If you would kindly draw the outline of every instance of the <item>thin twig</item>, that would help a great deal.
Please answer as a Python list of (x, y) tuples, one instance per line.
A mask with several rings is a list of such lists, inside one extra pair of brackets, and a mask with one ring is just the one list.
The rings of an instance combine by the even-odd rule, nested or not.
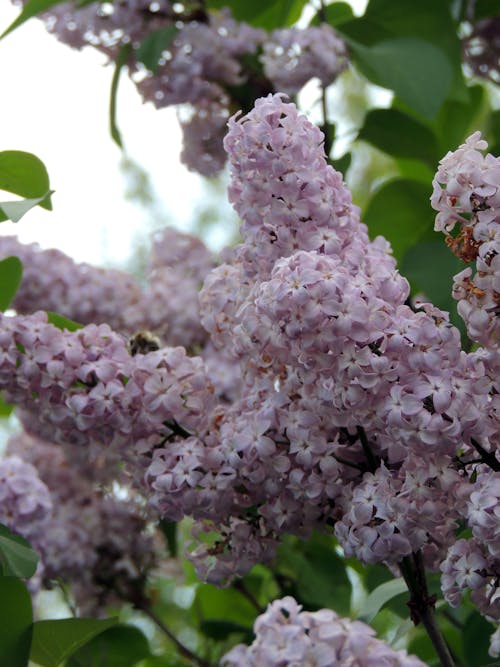
[(250, 592), (241, 579), (233, 581), (232, 587), (243, 595), (252, 605), (260, 615), (266, 610), (258, 601), (252, 593)]
[(183, 644), (179, 640), (166, 625), (162, 620), (147, 603), (144, 601), (136, 605), (136, 607), (151, 619), (157, 626), (170, 640), (176, 647), (181, 655), (194, 663), (200, 667), (211, 667), (209, 662), (193, 653), (190, 649)]
[(422, 623), (432, 643), (441, 663), (442, 667), (457, 667), (454, 659), (437, 623), (434, 611), (436, 596), (430, 596), (428, 591), (422, 555), (419, 550), (410, 556), (405, 556), (399, 564), (399, 568), (410, 593), (410, 600), (408, 604), (410, 610), (411, 618), (415, 625)]
[(491, 468), (496, 472), (500, 472), (500, 463), (496, 457), (494, 453), (489, 452), (478, 442), (473, 438), (471, 438), (471, 444), (481, 456), (483, 463), (487, 465)]

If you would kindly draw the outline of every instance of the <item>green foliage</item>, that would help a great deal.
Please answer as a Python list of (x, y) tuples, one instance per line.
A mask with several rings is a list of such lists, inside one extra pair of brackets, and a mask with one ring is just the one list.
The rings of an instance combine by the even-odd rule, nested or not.
[(33, 206), (38, 205), (48, 210), (52, 210), (50, 195), (54, 192), (50, 189), (48, 173), (45, 166), (39, 158), (28, 152), (8, 150), (0, 152), (0, 189), (23, 197), (26, 201), (0, 203), (0, 221), (11, 219), (16, 222)]
[(348, 3), (340, 1), (339, 2), (335, 2), (324, 7), (322, 11), (317, 13), (311, 22), (311, 25), (320, 25), (324, 20), (330, 25), (334, 27), (351, 20), (354, 19), (352, 8)]
[[(416, 112), (427, 118), (434, 118), (443, 104), (452, 83), (452, 69), (446, 55), (432, 43), (413, 37), (398, 37), (393, 39), (381, 41), (371, 46), (365, 46), (352, 40), (348, 40), (353, 58), (361, 72), (377, 85), (393, 90), (407, 104), (413, 107)], [(433, 70), (433, 77), (429, 76), (429, 70)]]
[(57, 667), (70, 656), (98, 635), (116, 624), (116, 619), (106, 619), (102, 620), (86, 618), (69, 618), (67, 619), (37, 621), (33, 626), (33, 639), (31, 647), (30, 659), (42, 667)]
[(3, 399), (1, 395), (0, 396), (0, 418), (4, 418), (9, 416), (12, 412), (14, 408), (14, 406), (7, 404)]
[(397, 596), (403, 593), (407, 593), (407, 588), (404, 579), (400, 577), (401, 578), (395, 578), (381, 584), (374, 590), (370, 594), (362, 611), (361, 619), (368, 623), (370, 623), (384, 606), (388, 602)]
[(3, 577), (18, 577), (27, 579), (34, 575), (37, 567), (38, 559), (38, 555), (31, 547), (27, 540), (11, 531), (4, 525), (0, 523), (0, 575)]
[(136, 663), (150, 656), (150, 650), (148, 640), (139, 629), (130, 625), (120, 624), (103, 631), (94, 637), (74, 653), (66, 663), (66, 667), (100, 667), (104, 665), (108, 667), (134, 667)]
[(158, 29), (150, 33), (141, 43), (135, 54), (137, 60), (145, 65), (151, 72), (156, 73), (158, 69), (159, 61), (164, 51), (168, 48), (175, 38), (178, 33), (178, 28), (174, 25), (170, 25), (165, 28)]
[(433, 229), (435, 213), (430, 207), (429, 198), (431, 190), (430, 185), (426, 185), (414, 180), (397, 178), (385, 183), (375, 192), (363, 216), (372, 238), (381, 235), (385, 236), (391, 243), (395, 257), (400, 260), (411, 247)]
[(282, 581), (286, 582), (289, 589), (283, 592), (292, 595), (307, 607), (313, 609), (318, 609), (324, 607), (332, 608), (341, 615), (348, 615), (350, 611), (350, 604), (352, 588), (347, 574), (345, 561), (334, 550), (334, 540), (319, 534), (314, 534), (312, 538), (306, 542), (291, 537), (285, 538), (280, 546), (276, 563), (275, 570)]
[(173, 522), (166, 521), (165, 519), (160, 519), (159, 523), (159, 527), (165, 539), (168, 550), (170, 556), (175, 557), (178, 555), (178, 544), (177, 527), (177, 523)]
[(306, 3), (306, 0), (281, 0), (273, 2), (269, 2), (269, 0), (253, 0), (250, 2), (243, 2), (240, 0), (207, 0), (207, 7), (211, 9), (220, 9), (224, 7), (229, 7), (237, 20), (243, 21), (257, 27), (264, 28), (270, 30), (277, 28), (289, 26), (296, 22), (299, 18)]
[[(446, 97), (437, 90), (437, 100), (424, 101), (424, 91), (430, 91), (437, 80), (446, 82), (454, 99), (466, 100), (467, 96), (461, 68), (461, 49), (455, 24), (446, 1), (437, 3), (433, 0), (400, 0), (396, 3), (391, 0), (370, 0), (364, 16), (336, 26), (353, 50), (354, 59), (361, 58), (361, 66), (365, 68), (364, 74), (371, 72), (379, 80), (374, 82), (394, 90), (400, 98), (412, 104), (408, 99), (419, 100), (414, 110), (428, 117), (433, 117)], [(389, 52), (404, 65), (398, 67), (390, 63), (387, 75), (382, 70), (382, 62), (387, 60)], [(374, 55), (375, 61), (372, 66), (367, 58), (369, 54), (358, 47), (368, 47)], [(385, 42), (390, 43), (381, 50), (381, 58), (376, 47)], [(436, 63), (427, 61), (432, 52), (437, 58)], [(423, 49), (421, 54), (415, 49), (419, 42)], [(415, 74), (420, 78), (410, 81)], [(424, 61), (429, 68), (424, 70)], [(418, 61), (412, 63), (412, 56)], [(422, 85), (420, 93), (416, 89)], [(442, 53), (437, 57), (436, 50)]]
[(0, 261), (0, 283), (1, 287), (0, 292), (0, 311), (2, 312), (8, 309), (14, 297), (21, 282), (23, 269), (21, 261), (17, 257), (11, 256)]
[(76, 322), (59, 314), (55, 313), (51, 311), (47, 311), (48, 322), (52, 324), (58, 328), (62, 330), (72, 331), (76, 331), (84, 327), (82, 325)]
[(7, 667), (27, 667), (32, 633), (32, 614), (31, 597), (24, 583), (17, 577), (0, 577), (0, 665)]
[(416, 120), (409, 115), (397, 109), (373, 109), (367, 114), (364, 125), (359, 134), (358, 138), (366, 141), (375, 147), (395, 157), (416, 159), (424, 162), (434, 169), (440, 157), (436, 138), (433, 132), (422, 123)]
[(462, 634), (463, 640), (465, 661), (468, 667), (480, 667), (487, 665), (498, 664), (498, 660), (490, 657), (488, 653), (490, 637), (494, 630), (494, 626), (478, 613), (474, 611), (470, 615), (465, 623)]
[(22, 10), (18, 17), (8, 26), (0, 36), (1, 39), (23, 24), (29, 19), (51, 8), (51, 7), (64, 1), (65, 0), (28, 0), (24, 5)]
[(123, 145), (120, 131), (117, 124), (117, 100), (118, 86), (121, 72), (123, 68), (127, 63), (132, 53), (132, 48), (130, 44), (126, 44), (121, 47), (115, 62), (115, 67), (112, 79), (110, 92), (109, 115), (109, 119), (110, 133), (112, 138), (119, 147), (123, 149)]

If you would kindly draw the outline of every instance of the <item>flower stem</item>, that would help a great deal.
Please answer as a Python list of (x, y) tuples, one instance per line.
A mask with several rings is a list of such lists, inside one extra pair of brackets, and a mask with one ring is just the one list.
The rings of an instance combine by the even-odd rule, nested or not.
[(178, 639), (166, 625), (146, 601), (145, 600), (135, 606), (152, 620), (156, 625), (170, 640), (176, 647), (181, 655), (200, 667), (211, 667), (209, 662), (195, 654)]
[(437, 623), (434, 608), (436, 596), (430, 596), (428, 592), (424, 566), (421, 552), (417, 551), (410, 556), (405, 556), (399, 564), (400, 570), (410, 593), (410, 600), (408, 604), (410, 610), (411, 618), (415, 625), (422, 623), (430, 639), (439, 658), (442, 667), (456, 667), (453, 657)]

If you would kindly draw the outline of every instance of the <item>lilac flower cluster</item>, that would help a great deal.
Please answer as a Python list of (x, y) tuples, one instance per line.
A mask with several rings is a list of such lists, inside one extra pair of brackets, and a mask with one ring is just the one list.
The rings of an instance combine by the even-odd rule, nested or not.
[(380, 640), (374, 637), (374, 630), (361, 622), (339, 617), (333, 610), (324, 609), (314, 612), (302, 611), (301, 606), (291, 597), (286, 597), (270, 604), (267, 610), (256, 619), (254, 626), (255, 639), (250, 646), (240, 645), (235, 647), (221, 659), (221, 667), (293, 667), (297, 665), (313, 665), (317, 667), (349, 667), (353, 665), (360, 667), (377, 667), (383, 665), (394, 667), (426, 667), (417, 657), (407, 655), (405, 651), (396, 651)]
[[(46, 314), (41, 312), (30, 316), (0, 316), (0, 381), (6, 400), (22, 407), (27, 414), (30, 428), (52, 442), (78, 444), (89, 460), (105, 457), (108, 464), (131, 455), (130, 442), (153, 436), (160, 440), (173, 434), (172, 427), (179, 420), (193, 435), (206, 430), (213, 401), (213, 388), (205, 373), (202, 361), (198, 358), (188, 358), (183, 348), (166, 348), (146, 354), (130, 355), (124, 338), (114, 332), (106, 325), (89, 325), (75, 332), (62, 331), (47, 323)], [(103, 466), (103, 474), (114, 475), (112, 465)]]
[[(183, 160), (188, 167), (206, 176), (212, 176), (219, 172), (225, 163), (222, 141), (230, 111), (240, 104), (238, 89), (243, 84), (250, 85), (254, 98), (276, 90), (296, 93), (311, 77), (319, 77), (323, 85), (330, 85), (346, 65), (346, 49), (329, 25), (269, 33), (233, 19), (229, 10), (207, 11), (203, 2), (184, 4), (161, 0), (155, 3), (148, 0), (116, 0), (76, 7), (71, 3), (59, 3), (43, 14), (48, 29), (62, 41), (79, 50), (89, 44), (115, 61), (123, 45), (131, 49), (128, 64), (131, 76), (145, 100), (152, 101), (157, 108), (173, 105), (184, 105), (181, 111), (181, 124), (184, 134)], [(165, 47), (152, 71), (146, 69), (140, 60), (140, 48), (149, 35), (156, 35), (156, 42), (160, 37), (164, 30)], [(263, 52), (260, 64), (256, 57), (259, 51)]]
[(189, 454), (183, 447), (158, 449), (146, 476), (154, 506), (167, 516), (178, 517), (185, 511), (203, 522), (195, 529), (201, 534), (219, 530), (218, 540), (195, 547), (191, 555), (200, 573), (214, 581), (224, 582), (272, 552), (280, 534), (287, 532), (307, 537), (311, 530), (336, 523), (341, 546), (366, 562), (394, 562), (422, 547), (428, 565), (436, 570), (452, 542), (463, 504), (458, 489), (473, 471), (466, 463), (459, 474), (456, 453), (473, 454), (473, 440), (492, 454), (498, 443), (499, 429), (496, 381), (485, 369), (499, 363), (489, 349), (467, 354), (461, 350), (459, 334), (449, 323), (447, 314), (426, 303), (417, 313), (405, 305), (409, 284), (398, 274), (387, 243), (379, 238), (371, 242), (339, 174), (325, 164), (321, 133), (278, 95), (257, 100), (254, 110), (239, 120), (233, 117), (225, 143), (232, 165), (231, 199), (242, 220), (243, 243), (226, 254), (226, 262), (208, 276), (201, 294), (202, 320), (216, 346), (240, 361), (242, 382), (238, 398), (216, 419), (208, 440), (189, 440)]
[(38, 310), (54, 311), (82, 324), (106, 322), (117, 331), (128, 331), (125, 315), (129, 309), (139, 308), (142, 298), (142, 290), (140, 284), (130, 275), (119, 270), (97, 268), (86, 263), (77, 263), (67, 255), (56, 249), (42, 250), (38, 244), (22, 244), (16, 237), (0, 236), (0, 257), (17, 256), (23, 264), (23, 278), (12, 305), (20, 314), (28, 314)]
[(144, 288), (133, 276), (122, 271), (98, 268), (85, 263), (77, 263), (59, 250), (43, 250), (36, 244), (23, 245), (14, 237), (0, 236), (0, 257), (18, 256), (23, 264), (23, 280), (12, 305), (19, 314), (28, 314), (40, 309), (56, 312), (82, 324), (106, 323), (117, 332), (132, 335), (143, 329), (149, 330), (169, 344), (190, 347), (203, 344), (207, 334), (201, 326), (198, 303), (198, 294), (201, 283), (213, 264), (209, 251), (199, 239), (171, 228), (167, 228), (155, 235), (152, 245), (152, 256)]
[[(435, 230), (445, 232), (447, 243), (454, 253), (466, 262), (476, 261), (476, 271), (473, 276), (473, 269), (468, 267), (454, 277), (453, 295), (458, 301), (458, 312), (465, 321), (469, 337), (489, 347), (498, 349), (500, 337), (500, 158), (488, 154), (484, 157), (481, 151), (486, 150), (488, 145), (476, 131), (455, 152), (450, 152), (442, 159), (433, 183), (434, 188), (431, 200), (432, 205), (437, 211)], [(459, 232), (451, 235), (458, 223)]]
[(264, 44), (261, 58), (266, 76), (273, 82), (275, 89), (290, 95), (296, 94), (310, 79), (317, 77), (324, 86), (330, 85), (347, 66), (347, 53), (344, 43), (326, 23), (319, 27), (310, 26), (306, 31), (295, 28), (275, 30)]
[(53, 510), (53, 502), (49, 490), (44, 482), (40, 478), (35, 468), (17, 456), (11, 455), (0, 459), (0, 522), (29, 541), (34, 547), (38, 548)]
[[(82, 468), (74, 458), (69, 461), (60, 447), (22, 432), (10, 438), (7, 450), (13, 455), (0, 462), (14, 461), (34, 475), (35, 469), (40, 477), (38, 484), (47, 496), (49, 488), (54, 510), (41, 524), (33, 512), (29, 518), (32, 528), (29, 537), (33, 537), (33, 530), (41, 526), (36, 543), (42, 559), (42, 584), (49, 588), (55, 580), (62, 581), (69, 586), (76, 604), (83, 615), (103, 613), (108, 605), (124, 600), (132, 601), (142, 594), (147, 573), (154, 564), (155, 555), (152, 538), (147, 531), (147, 518), (136, 503), (118, 499), (97, 490), (89, 473), (89, 467)], [(11, 472), (12, 485), (20, 486), (19, 475)], [(45, 497), (42, 492), (38, 498), (39, 506), (44, 502)], [(24, 503), (28, 503), (32, 494), (26, 493)]]

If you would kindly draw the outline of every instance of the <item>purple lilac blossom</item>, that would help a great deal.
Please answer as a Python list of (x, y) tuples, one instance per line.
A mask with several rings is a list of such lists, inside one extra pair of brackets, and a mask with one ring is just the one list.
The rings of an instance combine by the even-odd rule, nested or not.
[[(458, 300), (458, 311), (465, 322), (469, 337), (489, 348), (498, 350), (500, 341), (500, 158), (489, 153), (484, 156), (481, 151), (485, 151), (488, 145), (479, 132), (475, 132), (454, 152), (449, 152), (441, 161), (433, 183), (434, 188), (430, 203), (438, 213), (434, 227), (445, 234), (447, 244), (455, 254), (466, 262), (475, 261), (475, 272), (470, 265), (454, 277), (453, 297)], [(458, 225), (458, 233), (454, 229)]]
[(320, 667), (349, 667), (353, 665), (360, 667), (426, 667), (424, 663), (414, 656), (410, 656), (404, 651), (396, 651), (387, 644), (374, 636), (374, 630), (362, 622), (340, 617), (331, 609), (323, 609), (313, 612), (304, 611), (291, 596), (270, 603), (265, 612), (256, 619), (254, 626), (255, 639), (250, 646), (240, 645), (235, 647), (221, 659), (220, 667), (293, 667), (297, 665)]
[(12, 305), (19, 314), (28, 314), (40, 309), (56, 312), (81, 324), (106, 323), (116, 331), (130, 336), (141, 330), (150, 330), (166, 344), (190, 347), (204, 344), (207, 336), (200, 322), (198, 294), (201, 283), (214, 264), (207, 248), (199, 239), (171, 228), (167, 228), (154, 235), (151, 252), (151, 262), (144, 287), (132, 276), (122, 271), (98, 268), (85, 263), (77, 263), (59, 250), (43, 250), (36, 244), (23, 245), (14, 237), (0, 237), (0, 257), (14, 255), (23, 262), (23, 279)]
[[(21, 464), (28, 470), (36, 470), (40, 478), (39, 484), (50, 490), (54, 510), (45, 520), (37, 542), (41, 557), (41, 583), (50, 588), (57, 579), (67, 584), (80, 613), (85, 615), (106, 613), (106, 606), (125, 600), (132, 602), (142, 593), (147, 574), (155, 563), (155, 552), (152, 536), (148, 530), (148, 517), (133, 497), (126, 500), (119, 499), (98, 489), (90, 466), (82, 467), (74, 456), (67, 457), (59, 446), (21, 432), (9, 438), (7, 451), (13, 455), (4, 461), (27, 461)], [(33, 531), (39, 523), (33, 514), (30, 519)], [(41, 492), (38, 502), (42, 503), (45, 496)]]

